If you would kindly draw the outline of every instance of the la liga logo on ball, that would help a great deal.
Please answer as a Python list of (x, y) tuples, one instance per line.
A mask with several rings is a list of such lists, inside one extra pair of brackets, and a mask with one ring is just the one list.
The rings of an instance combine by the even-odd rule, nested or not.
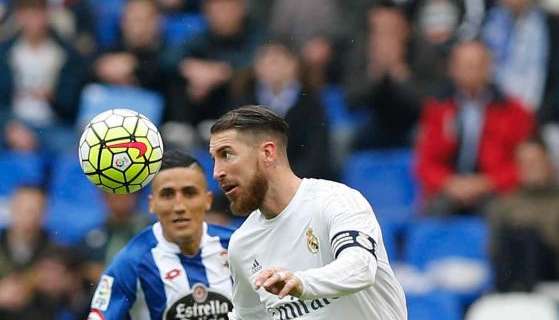
[(128, 109), (112, 109), (95, 116), (87, 125), (79, 141), (79, 156), (81, 167), (87, 177), (91, 182), (105, 191), (118, 194), (124, 194), (138, 191), (149, 183), (160, 169), (163, 151), (163, 145), (161, 137), (155, 125), (145, 116), (135, 111)]

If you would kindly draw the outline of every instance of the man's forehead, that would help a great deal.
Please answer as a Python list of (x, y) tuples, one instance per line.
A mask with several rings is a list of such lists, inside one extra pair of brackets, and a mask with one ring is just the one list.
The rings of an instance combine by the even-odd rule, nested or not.
[(215, 151), (223, 147), (231, 145), (238, 142), (241, 134), (238, 130), (231, 129), (227, 130), (213, 134), (211, 135), (210, 140), (209, 146), (210, 152)]

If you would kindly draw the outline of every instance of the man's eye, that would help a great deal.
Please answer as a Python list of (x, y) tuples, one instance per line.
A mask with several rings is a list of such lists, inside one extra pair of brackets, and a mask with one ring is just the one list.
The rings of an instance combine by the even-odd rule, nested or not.
[(171, 192), (162, 192), (161, 195), (162, 198), (171, 198), (173, 195), (173, 193)]

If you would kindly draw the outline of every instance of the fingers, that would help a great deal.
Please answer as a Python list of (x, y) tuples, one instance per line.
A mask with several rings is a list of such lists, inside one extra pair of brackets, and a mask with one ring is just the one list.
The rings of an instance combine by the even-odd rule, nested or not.
[(276, 268), (269, 268), (264, 270), (258, 274), (255, 280), (255, 286), (257, 290), (262, 286), (264, 282), (274, 275), (275, 272), (277, 271)]
[(278, 297), (281, 299), (288, 295), (289, 294), (295, 292), (299, 285), (299, 281), (296, 277), (292, 276), (292, 277), (288, 279), (285, 283), (285, 284), (281, 290), (278, 294)]
[(290, 272), (279, 268), (269, 268), (258, 274), (255, 280), (255, 285), (257, 290), (263, 287), (267, 291), (273, 294), (278, 295), (280, 299), (290, 294), (298, 297), (302, 292), (302, 286), (301, 281)]

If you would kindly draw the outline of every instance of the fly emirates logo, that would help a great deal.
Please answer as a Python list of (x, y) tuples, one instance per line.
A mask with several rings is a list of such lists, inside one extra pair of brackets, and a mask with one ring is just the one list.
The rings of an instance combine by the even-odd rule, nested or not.
[(291, 296), (286, 297), (286, 298), (279, 300), (268, 308), (267, 310), (272, 316), (274, 320), (284, 320), (297, 319), (311, 313), (316, 312), (335, 302), (338, 297), (332, 298), (323, 298), (303, 301)]

